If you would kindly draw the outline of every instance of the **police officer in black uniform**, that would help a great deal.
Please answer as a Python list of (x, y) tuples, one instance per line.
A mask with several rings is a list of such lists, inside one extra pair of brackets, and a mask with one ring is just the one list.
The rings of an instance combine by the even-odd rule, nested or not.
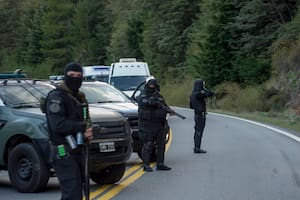
[(206, 151), (202, 149), (201, 148), (201, 143), (206, 121), (206, 98), (214, 95), (215, 94), (211, 91), (207, 90), (205, 87), (205, 82), (200, 79), (196, 79), (194, 83), (194, 88), (190, 97), (190, 108), (194, 109), (194, 115), (195, 125), (194, 130), (195, 128), (194, 137), (194, 153), (206, 153)]
[(138, 103), (139, 129), (140, 136), (143, 141), (143, 145), (142, 154), (144, 171), (154, 171), (150, 165), (149, 166), (152, 152), (155, 147), (156, 149), (157, 163), (156, 170), (170, 170), (172, 169), (164, 164), (164, 158), (166, 138), (166, 131), (168, 127), (166, 116), (168, 112), (172, 114), (173, 111), (168, 107), (164, 99), (159, 92), (159, 86), (154, 78), (147, 78), (144, 90), (141, 94), (137, 99)]
[(89, 117), (87, 101), (83, 93), (79, 92), (83, 78), (83, 73), (82, 66), (78, 63), (70, 63), (65, 67), (64, 80), (55, 90), (50, 91), (45, 102), (46, 115), (48, 124), (53, 166), (60, 184), (61, 192), (62, 196), (61, 197), (62, 200), (82, 200), (83, 194), (84, 170), (84, 149), (82, 143), (82, 139), (88, 140), (92, 139), (92, 134), (91, 121)]

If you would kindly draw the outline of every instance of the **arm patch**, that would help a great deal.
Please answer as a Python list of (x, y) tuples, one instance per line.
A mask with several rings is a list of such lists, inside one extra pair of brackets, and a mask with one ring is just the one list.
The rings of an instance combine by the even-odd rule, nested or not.
[(55, 102), (51, 102), (49, 107), (49, 111), (53, 113), (57, 113), (60, 112), (61, 108), (60, 104)]

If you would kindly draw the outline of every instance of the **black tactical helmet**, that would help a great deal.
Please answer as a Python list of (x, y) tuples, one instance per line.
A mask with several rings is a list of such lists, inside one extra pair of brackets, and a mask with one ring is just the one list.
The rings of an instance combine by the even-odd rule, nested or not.
[(154, 91), (159, 91), (160, 89), (159, 85), (158, 84), (156, 79), (152, 76), (150, 78), (149, 76), (146, 80), (145, 90), (151, 93), (156, 92)]

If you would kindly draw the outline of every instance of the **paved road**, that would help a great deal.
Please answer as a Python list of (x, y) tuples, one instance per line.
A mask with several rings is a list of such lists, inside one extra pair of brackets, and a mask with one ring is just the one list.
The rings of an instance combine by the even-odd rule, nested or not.
[(167, 153), (166, 163), (172, 167), (172, 171), (168, 172), (160, 172), (148, 173), (144, 175), (114, 198), (114, 200), (135, 199), (153, 200), (155, 199), (166, 200), (170, 199), (227, 200), (300, 200), (300, 143), (281, 134), (272, 130), (242, 121), (212, 114), (208, 114), (207, 119), (207, 126), (204, 135), (203, 146), (208, 152), (206, 155), (192, 154), (193, 134), (193, 120), (191, 111), (177, 110), (188, 118), (183, 121), (174, 117), (169, 120), (173, 131), (172, 145)]
[[(149, 173), (143, 173), (139, 159), (134, 153), (128, 163), (127, 174), (119, 185), (92, 186), (92, 199), (137, 200), (158, 200), (178, 200), (186, 199), (211, 200), (300, 200), (300, 142), (281, 134), (276, 130), (239, 120), (209, 113), (207, 117), (207, 124), (204, 135), (203, 146), (208, 152), (207, 154), (196, 154), (192, 153), (193, 143), (193, 114), (191, 110), (175, 109), (180, 113), (186, 116), (187, 120), (182, 120), (176, 117), (170, 117), (170, 125), (172, 129), (172, 140), (166, 156), (166, 164), (171, 166), (172, 170), (168, 172), (156, 171)], [(36, 194), (25, 194), (17, 193), (11, 186), (5, 174), (0, 172), (0, 187), (1, 199), (10, 200), (22, 199), (27, 200), (34, 198), (44, 200), (59, 199), (59, 189), (55, 178), (51, 180), (45, 192)]]

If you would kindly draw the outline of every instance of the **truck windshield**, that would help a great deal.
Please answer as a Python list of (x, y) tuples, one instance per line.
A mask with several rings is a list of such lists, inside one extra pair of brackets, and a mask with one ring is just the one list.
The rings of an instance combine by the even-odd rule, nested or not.
[(53, 89), (53, 87), (52, 86), (44, 85), (39, 85), (31, 86), (28, 84), (26, 85), (9, 85), (0, 88), (0, 97), (5, 105), (16, 108), (27, 107), (38, 107), (40, 103), (40, 99), (42, 96), (46, 96), (49, 91)]
[(1, 98), (7, 106), (12, 107), (25, 107), (29, 105), (39, 105), (39, 99), (37, 98), (22, 86), (8, 86), (4, 87), (1, 87), (0, 94)]
[(122, 76), (118, 77), (111, 77), (111, 84), (120, 90), (124, 91), (131, 90), (135, 90), (137, 86), (147, 78), (147, 76)]
[(88, 83), (83, 83), (80, 89), (80, 91), (84, 92), (85, 95), (89, 103), (112, 103), (121, 102), (126, 103), (131, 102), (129, 98), (120, 91), (114, 87), (108, 84), (98, 84), (90, 83), (86, 82)]

